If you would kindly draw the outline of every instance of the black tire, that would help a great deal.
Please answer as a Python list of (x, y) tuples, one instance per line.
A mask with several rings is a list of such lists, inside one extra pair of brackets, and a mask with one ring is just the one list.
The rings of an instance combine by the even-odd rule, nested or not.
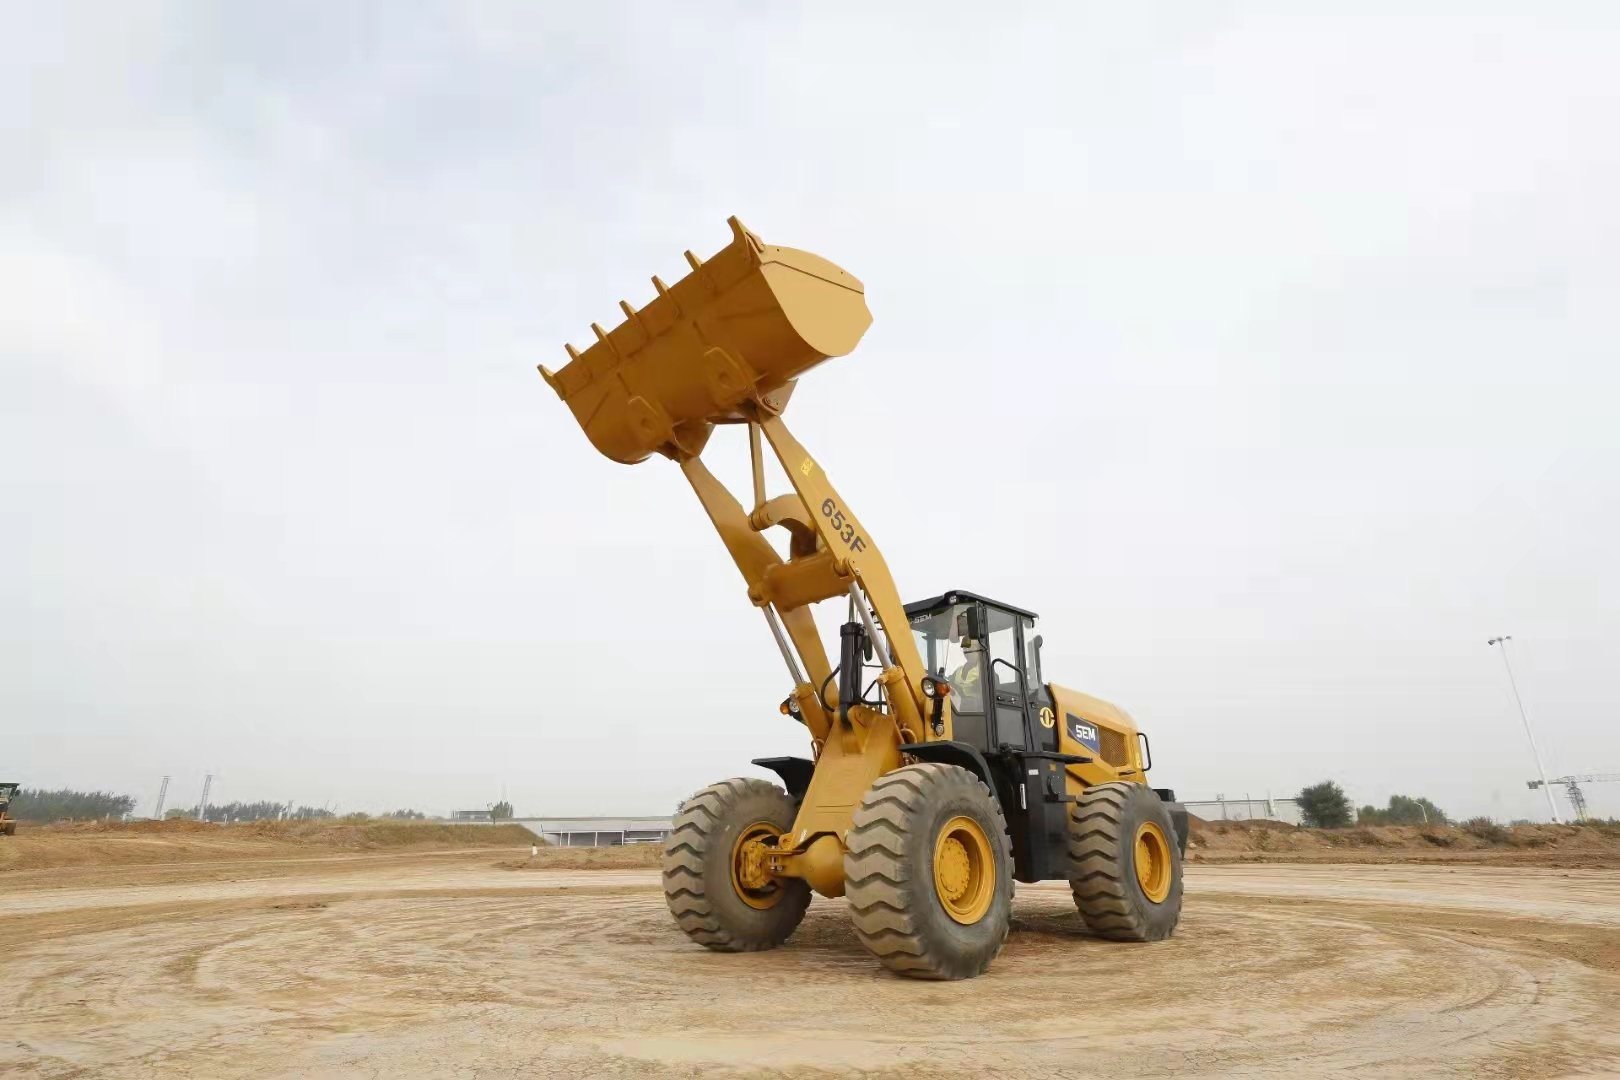
[[(858, 939), (888, 970), (904, 976), (938, 980), (971, 978), (984, 972), (1003, 946), (1009, 931), (1013, 890), (1011, 850), (1003, 814), (989, 789), (965, 768), (937, 763), (918, 763), (890, 772), (875, 782), (856, 811), (848, 836), (845, 860), (846, 893)], [(983, 830), (991, 855), (987, 885), (992, 891), (984, 915), (966, 925), (949, 915), (935, 885), (934, 854), (941, 829), (958, 817), (969, 817)]]
[[(1168, 807), (1146, 785), (1116, 782), (1094, 786), (1081, 795), (1072, 809), (1068, 844), (1071, 888), (1078, 909), (1093, 934), (1112, 940), (1142, 942), (1164, 940), (1175, 931), (1182, 904), (1182, 855)], [(1139, 831), (1154, 825), (1168, 842), (1163, 856), (1168, 860), (1169, 878), (1164, 896), (1156, 901), (1146, 893), (1137, 873), (1137, 838)]]
[(810, 899), (808, 884), (795, 878), (775, 881), (762, 897), (771, 903), (768, 907), (753, 906), (739, 893), (732, 875), (733, 850), (742, 831), (758, 823), (769, 823), (778, 834), (789, 831), (796, 815), (796, 806), (783, 789), (761, 779), (737, 778), (719, 782), (693, 795), (680, 807), (663, 853), (662, 874), (666, 902), (678, 925), (692, 940), (712, 950), (727, 952), (759, 951), (779, 947), (801, 922)]
[(7, 821), (4, 825), (3, 830), (3, 834), (7, 836), (13, 836), (16, 832), (16, 821)]

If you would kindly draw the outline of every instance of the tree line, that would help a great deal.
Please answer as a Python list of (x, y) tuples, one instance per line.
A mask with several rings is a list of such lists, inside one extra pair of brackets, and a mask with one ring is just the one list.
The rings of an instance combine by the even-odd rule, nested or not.
[[(259, 800), (251, 802), (234, 801), (226, 804), (208, 804), (200, 820), (218, 823), (269, 820), (319, 820), (337, 818), (336, 812), (327, 808)], [(427, 814), (413, 809), (397, 809), (374, 815), (380, 818), (395, 820), (426, 820)], [(194, 805), (188, 808), (173, 808), (164, 815), (169, 819), (182, 818), (199, 819), (198, 807)]]
[(21, 821), (36, 822), (113, 818), (121, 818), (132, 811), (136, 797), (101, 791), (89, 792), (66, 789), (53, 790), (21, 788), (10, 802), (9, 812), (11, 816)]
[[(64, 788), (52, 790), (21, 788), (11, 800), (8, 813), (18, 820), (33, 823), (79, 820), (121, 819), (132, 813), (137, 800), (134, 796), (101, 791), (82, 791)], [(235, 822), (282, 819), (305, 820), (329, 819), (337, 816), (333, 810), (322, 807), (258, 800), (208, 805), (201, 819), (210, 822)], [(395, 820), (424, 820), (428, 816), (419, 810), (404, 808), (385, 812), (375, 816)], [(175, 807), (163, 814), (166, 819), (199, 818), (198, 805)]]
[(1399, 794), (1391, 795), (1386, 806), (1381, 808), (1369, 804), (1356, 809), (1342, 788), (1334, 781), (1328, 780), (1303, 788), (1296, 797), (1305, 826), (1321, 828), (1340, 828), (1352, 825), (1442, 825), (1450, 823), (1448, 815), (1426, 797), (1413, 797)]
[(200, 813), (197, 805), (172, 808), (165, 813), (165, 819), (197, 819), (217, 823), (243, 821), (274, 820), (278, 819), (311, 820), (336, 817), (335, 812), (322, 807), (302, 806), (264, 800), (250, 802), (236, 801), (223, 804), (210, 804)]

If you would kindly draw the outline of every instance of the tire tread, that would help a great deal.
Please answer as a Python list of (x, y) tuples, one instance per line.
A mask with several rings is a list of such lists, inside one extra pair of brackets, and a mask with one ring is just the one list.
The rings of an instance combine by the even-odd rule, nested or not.
[(708, 893), (704, 872), (704, 861), (712, 835), (724, 825), (728, 811), (742, 800), (754, 795), (786, 800), (786, 794), (778, 786), (757, 778), (734, 778), (715, 783), (688, 798), (674, 815), (672, 832), (666, 842), (661, 865), (661, 877), (667, 905), (679, 928), (692, 940), (715, 951), (732, 952), (760, 951), (776, 947), (792, 933), (809, 902), (808, 889), (799, 888), (779, 902), (798, 909), (762, 935), (751, 936), (725, 924)]
[[(943, 797), (966, 784), (979, 789), (994, 813), (993, 841), (1002, 848), (1003, 886), (1011, 895), (1011, 846), (1000, 806), (980, 780), (957, 766), (927, 762), (908, 765), (878, 778), (858, 808), (846, 838), (846, 895), (857, 936), (886, 969), (904, 975), (928, 979), (956, 979), (978, 974), (945, 949), (942, 942), (931, 940), (910, 905), (918, 899), (907, 887), (913, 876), (905, 858), (906, 844), (931, 800)], [(1002, 924), (993, 954), (998, 953), (1006, 940), (1008, 924)]]
[[(1167, 929), (1148, 918), (1148, 912), (1137, 899), (1135, 881), (1126, 881), (1127, 845), (1134, 844), (1134, 834), (1127, 824), (1127, 804), (1140, 785), (1117, 782), (1098, 785), (1084, 792), (1071, 812), (1068, 842), (1069, 880), (1074, 901), (1088, 927), (1097, 935), (1110, 940), (1140, 942), (1163, 939), (1174, 930), (1174, 918)], [(1179, 916), (1179, 858), (1173, 856), (1176, 880), (1172, 893)]]

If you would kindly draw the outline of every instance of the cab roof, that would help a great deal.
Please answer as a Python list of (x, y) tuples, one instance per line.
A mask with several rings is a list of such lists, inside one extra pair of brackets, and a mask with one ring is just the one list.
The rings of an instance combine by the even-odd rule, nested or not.
[(1039, 618), (1036, 613), (1027, 609), (995, 600), (979, 594), (964, 590), (952, 590), (934, 597), (904, 605), (907, 618), (939, 609), (961, 602), (980, 602), (1033, 620)]

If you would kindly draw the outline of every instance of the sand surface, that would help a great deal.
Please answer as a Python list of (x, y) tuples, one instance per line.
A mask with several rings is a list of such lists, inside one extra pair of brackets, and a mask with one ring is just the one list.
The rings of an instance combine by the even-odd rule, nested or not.
[(554, 869), (519, 850), (296, 854), (107, 867), (70, 866), (0, 874), (1, 1075), (21, 1077), (464, 1077), (713, 1075), (1023, 1076), (1168, 1075), (1549, 1076), (1620, 1070), (1620, 872), (1481, 866), (1189, 866), (1184, 920), (1174, 940), (1146, 947), (1108, 943), (1085, 935), (1063, 885), (1019, 886), (1010, 944), (985, 978), (952, 984), (910, 982), (884, 974), (856, 942), (841, 901), (817, 900), (789, 945), (772, 953), (721, 956), (692, 945), (673, 928), (651, 869)]

